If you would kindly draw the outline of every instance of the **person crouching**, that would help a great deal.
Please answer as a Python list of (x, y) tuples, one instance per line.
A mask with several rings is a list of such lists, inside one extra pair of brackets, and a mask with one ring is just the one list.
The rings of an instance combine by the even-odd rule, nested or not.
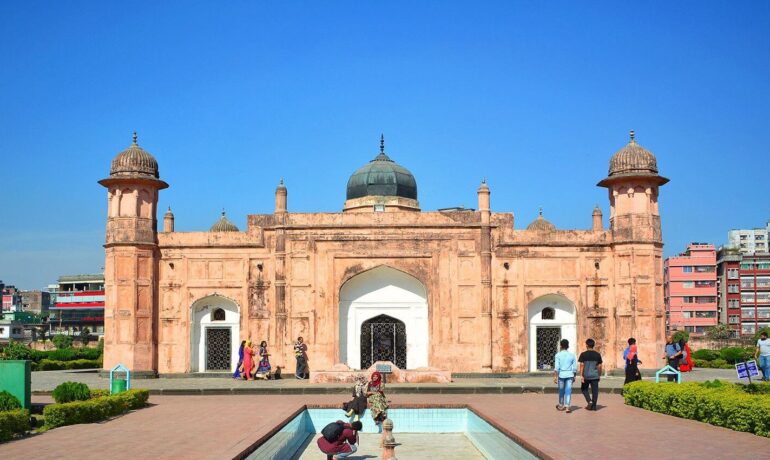
[(322, 434), (317, 441), (317, 445), (322, 452), (327, 455), (327, 460), (346, 458), (357, 451), (358, 445), (358, 433), (362, 428), (362, 424), (359, 420), (348, 424), (339, 420), (328, 425), (322, 430)]

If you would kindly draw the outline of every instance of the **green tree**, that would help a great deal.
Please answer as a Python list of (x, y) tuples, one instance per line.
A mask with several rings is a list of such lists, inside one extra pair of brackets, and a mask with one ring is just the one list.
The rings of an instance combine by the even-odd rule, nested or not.
[(683, 338), (686, 342), (689, 341), (689, 334), (687, 331), (681, 330), (677, 330), (672, 332), (674, 342), (679, 342), (679, 340)]
[(756, 345), (756, 341), (758, 341), (762, 332), (766, 333), (770, 338), (770, 329), (769, 325), (759, 329), (754, 336), (753, 341), (754, 339), (754, 344), (752, 345)]
[(72, 347), (73, 339), (72, 337), (67, 335), (61, 334), (56, 334), (52, 340), (57, 349), (66, 349)]
[(718, 324), (714, 326), (707, 329), (705, 334), (708, 339), (715, 340), (720, 340), (729, 339), (733, 334), (732, 330), (728, 325), (724, 324)]
[(80, 332), (80, 340), (83, 346), (87, 346), (90, 341), (91, 337), (90, 336), (90, 330), (87, 328), (83, 328)]

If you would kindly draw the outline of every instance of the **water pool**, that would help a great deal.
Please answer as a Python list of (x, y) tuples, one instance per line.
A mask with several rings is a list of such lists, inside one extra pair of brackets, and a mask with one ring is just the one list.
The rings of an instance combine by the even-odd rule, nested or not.
[[(387, 414), (394, 424), (393, 434), (397, 442), (403, 444), (395, 449), (398, 459), (426, 458), (416, 453), (428, 443), (433, 458), (524, 459), (537, 459), (535, 455), (493, 426), (474, 412), (466, 408), (391, 408)], [(326, 424), (344, 418), (344, 413), (339, 409), (318, 409), (310, 408), (302, 411), (246, 457), (250, 460), (279, 460), (307, 458), (303, 453), (313, 453), (312, 458), (323, 458), (315, 444), (315, 439)], [(379, 454), (378, 437), (372, 435), (377, 429), (368, 413), (362, 418), (363, 428), (358, 455), (350, 458), (366, 458), (364, 448)], [(399, 434), (410, 434), (400, 439)], [(421, 434), (425, 436), (415, 436), (411, 434)], [(446, 442), (441, 441), (444, 434)]]

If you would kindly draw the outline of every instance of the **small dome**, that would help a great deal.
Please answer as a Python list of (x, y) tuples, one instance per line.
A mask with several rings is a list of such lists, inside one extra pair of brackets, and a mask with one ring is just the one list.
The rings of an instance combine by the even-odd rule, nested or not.
[(556, 230), (555, 225), (550, 222), (543, 217), (542, 213), (542, 209), (540, 209), (538, 217), (532, 222), (527, 226), (527, 230), (546, 231), (552, 231)]
[(656, 158), (652, 153), (636, 143), (633, 129), (630, 133), (630, 139), (629, 143), (614, 154), (610, 161), (608, 177), (627, 175), (648, 175), (652, 176), (658, 174), (658, 170)]
[(110, 172), (110, 176), (147, 176), (155, 178), (159, 178), (158, 164), (154, 157), (148, 152), (141, 148), (137, 143), (137, 136), (134, 132), (132, 145), (120, 153), (112, 160)]
[(384, 137), (381, 137), (380, 146), (380, 152), (375, 158), (352, 174), (347, 184), (346, 198), (349, 200), (369, 196), (394, 196), (417, 200), (417, 188), (414, 176), (405, 168), (396, 163), (384, 153)]
[(220, 219), (210, 228), (209, 232), (238, 232), (240, 231), (236, 225), (232, 223), (229, 219), (226, 218), (224, 210), (222, 213)]

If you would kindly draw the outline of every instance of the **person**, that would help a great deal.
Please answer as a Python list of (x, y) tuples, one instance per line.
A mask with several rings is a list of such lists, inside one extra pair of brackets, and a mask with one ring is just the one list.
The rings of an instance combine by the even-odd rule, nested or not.
[[(597, 404), (599, 389), (599, 382), (602, 371), (602, 358), (600, 354), (594, 350), (595, 341), (589, 337), (586, 341), (587, 350), (581, 353), (578, 359), (580, 366), (579, 373), (581, 377), (581, 390), (587, 403), (586, 410), (597, 410)], [(591, 392), (589, 395), (589, 386)]]
[(251, 347), (251, 341), (247, 340), (244, 348), (243, 359), (243, 370), (241, 374), (245, 380), (252, 380), (253, 358), (254, 353)]
[(561, 411), (566, 409), (566, 413), (571, 413), (571, 397), (572, 383), (574, 382), (576, 373), (576, 359), (574, 354), (568, 351), (569, 343), (567, 339), (560, 340), (560, 350), (555, 356), (555, 366), (554, 383), (558, 383), (559, 395), (558, 403), (555, 408)]
[(636, 345), (636, 339), (632, 337), (627, 340), (628, 346), (624, 349), (623, 354), (623, 358), (624, 362), (626, 360), (630, 350), (631, 345)]
[(238, 355), (239, 353), (239, 360), (234, 373), (233, 376), (234, 379), (240, 379), (242, 370), (244, 353), (244, 348), (246, 343), (245, 339), (244, 341), (242, 341), (240, 345)]
[(691, 371), (693, 367), (693, 363), (691, 355), (691, 351), (689, 347), (688, 342), (682, 337), (678, 343), (682, 352), (682, 356), (680, 360), (680, 364), (679, 368), (680, 372), (687, 372)]
[(327, 460), (346, 458), (358, 450), (358, 433), (362, 428), (362, 424), (359, 420), (351, 423), (345, 423), (338, 420), (336, 423), (343, 426), (342, 432), (336, 440), (332, 441), (327, 440), (323, 435), (318, 438), (317, 445), (322, 452), (327, 455)]
[(384, 392), (384, 384), (382, 381), (382, 376), (380, 372), (376, 371), (372, 373), (370, 381), (367, 385), (367, 391), (366, 393), (372, 417), (378, 428), (378, 432), (382, 433), (382, 424), (387, 417), (388, 404)]
[(762, 372), (764, 381), (770, 381), (770, 340), (766, 331), (762, 331), (756, 347), (754, 356)]
[(356, 377), (356, 381), (352, 393), (353, 400), (343, 403), (343, 410), (345, 410), (347, 416), (353, 421), (358, 421), (365, 411), (368, 403), (367, 394), (367, 383), (364, 374), (360, 374)]
[[(682, 354), (681, 348), (678, 343), (674, 341), (673, 335), (669, 335), (667, 338), (667, 342), (665, 348), (665, 354), (664, 359), (668, 359), (668, 365), (674, 369), (678, 371), (679, 369), (679, 364)], [(677, 376), (672, 373), (667, 375), (667, 382), (673, 382), (677, 380)]]
[(624, 352), (625, 358), (625, 376), (624, 385), (634, 381), (641, 380), (641, 375), (638, 366), (641, 362), (638, 358), (637, 350), (637, 346), (634, 344), (629, 346), (629, 351), (626, 355)]
[(298, 379), (304, 379), (307, 373), (307, 346), (304, 342), (302, 337), (298, 337), (298, 338), (294, 345), (294, 351), (296, 360), (296, 364), (295, 377)]
[(268, 380), (270, 377), (271, 366), (269, 360), (269, 355), (266, 341), (261, 341), (258, 355), (259, 359), (255, 375), (255, 378), (259, 378), (261, 379)]

